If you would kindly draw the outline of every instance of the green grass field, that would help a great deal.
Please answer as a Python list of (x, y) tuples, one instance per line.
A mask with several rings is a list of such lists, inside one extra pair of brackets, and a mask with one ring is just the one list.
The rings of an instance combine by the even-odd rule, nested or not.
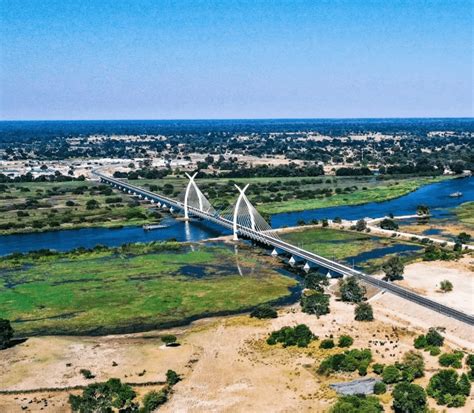
[[(0, 266), (0, 306), (3, 318), (12, 319), (14, 328), (20, 335), (43, 334), (103, 334), (113, 332), (143, 330), (184, 321), (190, 318), (221, 312), (234, 312), (283, 297), (290, 294), (289, 288), (296, 285), (296, 281), (266, 266), (265, 259), (250, 251), (245, 251), (237, 256), (226, 246), (196, 246), (193, 251), (187, 246), (179, 249), (154, 253), (133, 255), (108, 252), (95, 252), (76, 255), (62, 254), (36, 259), (3, 260)], [(236, 264), (240, 266), (241, 276)]]
[(357, 205), (372, 202), (380, 202), (400, 197), (414, 191), (424, 185), (437, 182), (446, 178), (442, 177), (435, 178), (417, 178), (394, 181), (395, 182), (379, 181), (379, 185), (367, 186), (366, 189), (358, 189), (351, 193), (335, 194), (329, 197), (322, 197), (305, 200), (295, 200), (280, 202), (271, 202), (258, 207), (259, 211), (268, 214), (275, 214), (279, 213), (301, 211), (309, 209), (331, 207), (345, 205)]
[[(365, 254), (375, 250), (383, 249), (397, 246), (401, 247), (415, 244), (403, 242), (389, 238), (374, 237), (369, 234), (337, 230), (326, 228), (308, 228), (280, 235), (283, 239), (296, 245), (329, 259), (333, 259), (337, 261), (344, 262), (348, 265), (352, 265), (351, 257), (356, 257), (361, 254)], [(365, 258), (359, 265), (366, 271), (372, 272), (380, 268), (380, 266), (391, 254), (388, 249), (386, 253), (379, 254), (383, 257), (374, 256)], [(407, 256), (416, 257), (417, 252), (407, 252)]]
[(467, 202), (462, 204), (457, 208), (455, 210), (456, 214), (459, 220), (464, 224), (474, 227), (474, 202)]

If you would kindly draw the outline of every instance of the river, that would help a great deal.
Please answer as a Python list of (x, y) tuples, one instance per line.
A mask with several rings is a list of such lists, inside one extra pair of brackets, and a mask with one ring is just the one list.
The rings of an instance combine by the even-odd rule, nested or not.
[[(91, 248), (97, 245), (117, 246), (125, 243), (175, 239), (179, 241), (198, 241), (227, 234), (227, 231), (213, 224), (197, 221), (186, 222), (172, 218), (167, 218), (163, 223), (166, 228), (149, 231), (144, 231), (141, 227), (129, 226), (115, 229), (103, 228), (89, 228), (0, 236), (0, 256), (17, 252), (26, 252), (45, 248), (61, 251), (66, 251), (79, 247)], [(470, 178), (454, 179), (424, 186), (417, 190), (399, 198), (377, 203), (369, 203), (360, 205), (332, 207), (298, 212), (276, 214), (271, 217), (271, 223), (274, 228), (296, 225), (299, 220), (311, 221), (312, 219), (333, 218), (338, 216), (345, 219), (355, 219), (384, 216), (391, 212), (397, 215), (415, 214), (417, 205), (422, 204), (428, 205), (435, 217), (444, 217), (452, 214), (452, 209), (462, 203), (474, 200), (474, 177)], [(457, 198), (448, 197), (452, 192), (462, 192), (464, 196)]]

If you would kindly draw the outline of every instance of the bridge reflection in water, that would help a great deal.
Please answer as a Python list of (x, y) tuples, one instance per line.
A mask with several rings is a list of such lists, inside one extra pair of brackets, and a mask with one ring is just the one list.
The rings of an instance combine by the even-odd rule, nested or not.
[(368, 283), (386, 291), (453, 318), (470, 325), (474, 325), (474, 316), (444, 305), (389, 282), (384, 281), (334, 261), (330, 260), (286, 242), (282, 240), (252, 205), (245, 194), (248, 185), (242, 189), (236, 185), (239, 195), (235, 203), (222, 211), (217, 211), (200, 190), (195, 181), (196, 173), (192, 176), (188, 175), (189, 182), (185, 189), (176, 200), (163, 195), (152, 192), (118, 179), (107, 176), (97, 171), (93, 172), (102, 182), (131, 195), (152, 203), (167, 211), (183, 213), (186, 220), (191, 216), (217, 224), (233, 231), (234, 241), (244, 237), (273, 248), (272, 256), (289, 255), (291, 264), (304, 263), (304, 269), (308, 271), (312, 266), (327, 270), (329, 276), (338, 276), (342, 277), (355, 276)]

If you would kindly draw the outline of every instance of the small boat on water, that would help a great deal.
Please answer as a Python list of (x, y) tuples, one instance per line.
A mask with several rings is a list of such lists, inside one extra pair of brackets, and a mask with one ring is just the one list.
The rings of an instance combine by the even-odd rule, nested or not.
[(162, 229), (167, 227), (167, 225), (159, 224), (146, 224), (142, 226), (142, 227), (145, 231), (158, 229)]
[(450, 197), (455, 198), (464, 196), (463, 195), (463, 193), (458, 191), (458, 192), (451, 193), (449, 196)]

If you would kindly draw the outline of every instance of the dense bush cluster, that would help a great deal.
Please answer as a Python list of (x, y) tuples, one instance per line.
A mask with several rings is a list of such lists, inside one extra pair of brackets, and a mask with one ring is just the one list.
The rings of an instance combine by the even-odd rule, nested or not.
[(318, 316), (330, 313), (330, 295), (319, 292), (314, 292), (310, 294), (303, 294), (300, 302), (302, 309), (302, 311), (309, 314), (313, 314)]
[(267, 304), (256, 307), (250, 314), (250, 317), (253, 317), (261, 319), (273, 318), (277, 318), (278, 317), (278, 313), (277, 312), (274, 308)]
[(295, 327), (284, 327), (279, 330), (272, 332), (267, 339), (267, 344), (274, 345), (278, 343), (282, 343), (284, 347), (290, 346), (307, 347), (309, 343), (317, 338), (305, 324), (300, 324)]
[(319, 366), (318, 371), (319, 374), (329, 374), (332, 372), (352, 372), (358, 370), (360, 375), (366, 375), (368, 366), (372, 360), (372, 352), (368, 349), (351, 349), (353, 350), (348, 350), (342, 353), (336, 354), (329, 356), (322, 361)]
[(466, 397), (470, 395), (471, 384), (466, 373), (459, 376), (455, 370), (451, 369), (445, 369), (447, 370), (442, 370), (431, 377), (427, 389), (427, 393), (436, 400), (439, 405), (446, 405), (449, 407), (459, 407), (465, 405)]

